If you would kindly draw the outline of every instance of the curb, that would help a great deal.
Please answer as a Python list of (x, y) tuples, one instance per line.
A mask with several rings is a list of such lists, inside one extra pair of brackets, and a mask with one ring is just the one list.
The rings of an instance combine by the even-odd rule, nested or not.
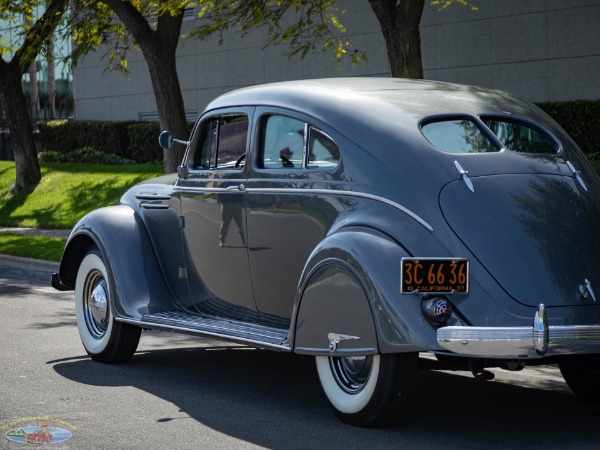
[(10, 278), (18, 278), (39, 281), (50, 286), (52, 274), (58, 272), (59, 268), (59, 263), (57, 262), (40, 260), (29, 258), (5, 255), (0, 255), (0, 276)]

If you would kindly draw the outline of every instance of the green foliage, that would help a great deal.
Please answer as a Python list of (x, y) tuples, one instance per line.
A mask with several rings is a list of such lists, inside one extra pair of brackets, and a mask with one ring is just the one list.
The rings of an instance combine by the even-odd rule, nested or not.
[(55, 121), (41, 122), (39, 125), (39, 138), (41, 146), (43, 150), (52, 150), (65, 153), (73, 152), (79, 148), (90, 146), (98, 149), (103, 152), (107, 153), (122, 154), (127, 147), (127, 122), (78, 121), (64, 120), (53, 120)]
[(158, 137), (161, 131), (160, 126), (158, 122), (139, 122), (135, 123), (130, 123), (127, 128), (129, 145), (127, 153), (127, 157), (135, 161), (144, 162), (160, 162), (163, 158), (163, 151), (158, 142)]
[(577, 101), (545, 102), (536, 104), (557, 121), (573, 139), (585, 153), (600, 153), (600, 140), (597, 139), (600, 134), (600, 100), (579, 100)]
[(51, 163), (78, 163), (93, 164), (116, 165), (120, 165), (135, 164), (135, 161), (112, 154), (105, 153), (92, 147), (83, 147), (72, 152), (64, 153), (53, 151), (40, 152), (38, 155), (40, 162)]
[(124, 25), (119, 21), (114, 19), (113, 11), (105, 4), (99, 1), (71, 0), (70, 28), (63, 30), (62, 39), (73, 39), (72, 53), (67, 56), (66, 61), (75, 66), (81, 57), (102, 47), (105, 51), (105, 58), (107, 58), (107, 70), (115, 70), (127, 75), (127, 61), (126, 54), (132, 46), (133, 42)]
[(115, 122), (60, 120), (39, 123), (39, 142), (44, 152), (72, 153), (81, 148), (91, 147), (107, 154), (111, 154), (140, 163), (162, 161), (162, 150), (158, 144), (158, 136), (161, 130), (157, 122)]
[[(12, 58), (12, 62), (18, 63), (20, 71), (24, 73), (40, 52), (48, 38), (59, 27), (65, 27), (66, 23), (65, 16), (68, 0), (54, 0), (50, 2), (39, 0), (0, 0), (0, 21), (4, 26), (9, 25), (13, 28), (9, 40), (4, 35), (0, 40), (0, 56)], [(44, 12), (41, 17), (34, 21), (34, 10), (40, 6), (44, 6)]]
[(436, 1), (431, 1), (431, 5), (436, 6), (438, 6), (440, 10), (442, 10), (446, 9), (452, 5), (457, 3), (466, 6), (470, 7), (471, 10), (478, 10), (478, 7), (477, 7), (472, 3), (466, 0), (434, 0)]
[(324, 50), (332, 50), (334, 58), (339, 62), (347, 56), (354, 63), (366, 60), (366, 53), (357, 49), (352, 49), (350, 42), (340, 37), (346, 31), (338, 17), (345, 12), (337, 6), (337, 0), (248, 0), (241, 2), (236, 0), (206, 1), (197, 2), (202, 6), (198, 17), (205, 19), (204, 23), (191, 30), (186, 36), (206, 39), (216, 34), (222, 44), (225, 31), (237, 26), (242, 36), (254, 29), (261, 28), (266, 29), (267, 35), (264, 46), (276, 44), (287, 44), (289, 48), (288, 56), (300, 55), (302, 59), (310, 52), (315, 50), (318, 44), (323, 45)]
[(36, 187), (24, 189), (15, 195), (9, 194), (9, 188), (14, 181), (15, 171), (15, 162), (0, 161), (0, 225), (14, 227), (53, 228), (69, 229), (86, 213), (99, 207), (117, 204), (125, 191), (135, 184), (149, 178), (158, 176), (163, 174), (162, 166), (150, 165), (109, 166), (105, 165), (59, 164), (41, 163), (42, 180)]

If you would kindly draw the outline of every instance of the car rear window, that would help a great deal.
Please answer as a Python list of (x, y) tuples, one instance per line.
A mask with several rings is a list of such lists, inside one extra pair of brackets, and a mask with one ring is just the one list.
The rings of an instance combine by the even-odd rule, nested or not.
[(497, 152), (500, 150), (489, 140), (476, 123), (470, 119), (457, 119), (445, 120), (426, 123), (421, 129), (424, 136), (432, 145), (441, 150), (448, 153), (480, 153)]
[[(485, 116), (480, 118), (487, 128), (469, 118), (455, 118), (444, 120), (437, 120), (426, 123), (420, 127), (425, 138), (438, 149), (448, 153), (481, 153), (496, 152), (505, 149), (515, 152), (533, 154), (557, 154), (560, 150), (559, 145), (546, 132), (532, 124), (512, 118)], [(501, 148), (492, 137), (492, 133), (502, 145)]]
[(557, 144), (540, 130), (538, 130), (529, 125), (519, 121), (507, 120), (503, 118), (482, 117), (482, 120), (507, 149), (517, 152), (525, 153), (550, 154), (559, 152), (559, 148)]

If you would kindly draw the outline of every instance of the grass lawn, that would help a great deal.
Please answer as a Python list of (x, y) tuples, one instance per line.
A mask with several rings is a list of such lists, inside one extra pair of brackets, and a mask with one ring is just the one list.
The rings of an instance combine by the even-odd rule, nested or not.
[(0, 254), (39, 259), (51, 261), (59, 261), (61, 257), (66, 243), (66, 239), (50, 237), (30, 236), (19, 235), (7, 233), (0, 233)]
[(15, 179), (15, 162), (0, 161), (0, 226), (61, 229), (71, 229), (79, 219), (88, 212), (99, 207), (118, 204), (121, 196), (131, 186), (146, 179), (163, 174), (162, 166), (139, 165), (109, 166), (78, 164), (41, 164), (42, 180), (36, 187), (24, 190), (15, 196), (7, 194)]
[[(143, 180), (164, 174), (162, 166), (150, 165), (126, 165), (122, 166), (110, 165), (64, 164), (41, 164), (42, 180), (36, 187), (24, 190), (15, 196), (9, 194), (8, 192), (15, 179), (15, 162), (0, 161), (0, 226), (60, 229), (71, 229), (80, 218), (88, 212), (102, 206), (118, 204), (121, 196), (128, 188)], [(66, 239), (31, 236), (24, 236), (0, 233), (0, 254), (19, 256), (56, 261), (60, 260)]]

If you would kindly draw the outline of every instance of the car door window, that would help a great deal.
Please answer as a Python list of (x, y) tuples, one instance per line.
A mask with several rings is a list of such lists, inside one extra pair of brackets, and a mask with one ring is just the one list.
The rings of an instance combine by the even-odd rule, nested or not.
[(212, 119), (206, 124), (203, 137), (199, 144), (199, 148), (195, 155), (194, 164), (195, 168), (204, 169), (241, 169), (244, 164), (244, 158), (246, 151), (249, 121), (247, 115), (233, 115), (231, 116), (217, 117)]
[(340, 159), (340, 151), (338, 146), (331, 137), (324, 132), (300, 120), (280, 115), (273, 115), (266, 118), (263, 123), (260, 167), (267, 169), (299, 168), (310, 169), (336, 166)]
[(302, 168), (304, 141), (305, 126), (304, 122), (291, 118), (283, 116), (269, 116), (265, 122), (263, 132), (263, 143), (261, 155), (262, 168), (289, 168), (293, 167)]

